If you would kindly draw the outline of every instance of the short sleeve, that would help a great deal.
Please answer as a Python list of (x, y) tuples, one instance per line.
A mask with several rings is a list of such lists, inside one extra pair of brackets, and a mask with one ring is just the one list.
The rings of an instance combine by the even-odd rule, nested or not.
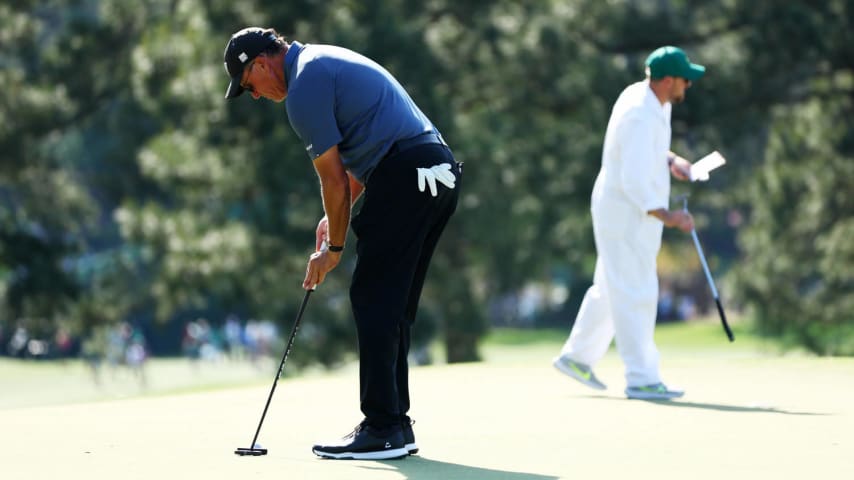
[(289, 91), (286, 101), (286, 108), (290, 124), (305, 145), (307, 153), (312, 160), (333, 146), (339, 144), (343, 138), (337, 124), (335, 113), (336, 106), (335, 77), (322, 63), (312, 61), (305, 65), (299, 77), (299, 87), (294, 91)]

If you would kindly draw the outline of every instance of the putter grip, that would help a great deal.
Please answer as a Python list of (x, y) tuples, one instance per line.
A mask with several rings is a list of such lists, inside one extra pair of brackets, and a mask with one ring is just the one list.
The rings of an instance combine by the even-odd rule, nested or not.
[(720, 317), (723, 327), (730, 342), (734, 342), (734, 336), (728, 324), (724, 310), (722, 306), (719, 298), (715, 298), (716, 304)]

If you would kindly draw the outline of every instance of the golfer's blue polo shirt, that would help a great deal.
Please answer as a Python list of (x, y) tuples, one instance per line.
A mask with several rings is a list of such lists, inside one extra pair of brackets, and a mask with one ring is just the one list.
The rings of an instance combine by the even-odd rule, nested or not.
[(381, 66), (362, 55), (341, 47), (293, 42), (285, 56), (285, 73), (288, 91), (286, 102), (287, 114), (292, 127), (303, 142), (312, 160), (337, 144), (344, 166), (355, 178), (364, 184), (372, 171), (396, 141), (431, 131), (439, 133), (394, 77)]

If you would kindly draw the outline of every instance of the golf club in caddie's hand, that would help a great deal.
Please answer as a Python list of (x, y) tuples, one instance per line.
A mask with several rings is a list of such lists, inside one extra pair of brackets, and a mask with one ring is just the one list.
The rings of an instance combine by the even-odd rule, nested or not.
[[(261, 456), (267, 454), (267, 449), (263, 448), (257, 442), (259, 433), (267, 412), (279, 378), (281, 377), (286, 360), (294, 342), (297, 331), (311, 293), (315, 290), (316, 286), (314, 286), (310, 289), (306, 290), (304, 297), (300, 306), (293, 326), (276, 376), (269, 394), (260, 420), (254, 436), (249, 448), (238, 448), (233, 452), (240, 456)], [(321, 251), (328, 249), (327, 244), (324, 240), (321, 247)]]
[[(704, 254), (695, 229), (691, 228), (691, 233), (693, 240), (695, 246), (709, 286), (717, 307), (722, 325), (730, 342), (734, 341), (734, 336), (728, 324), (724, 310), (722, 306), (718, 292), (711, 274)], [(688, 208), (687, 204), (688, 196), (685, 195), (680, 198), (683, 202), (683, 210), (688, 213)]]

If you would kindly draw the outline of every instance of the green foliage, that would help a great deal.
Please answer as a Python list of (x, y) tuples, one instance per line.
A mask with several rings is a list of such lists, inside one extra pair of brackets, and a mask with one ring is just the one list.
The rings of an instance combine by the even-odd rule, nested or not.
[(854, 229), (854, 208), (849, 193), (854, 190), (854, 164), (850, 148), (847, 156), (842, 154), (842, 144), (851, 142), (851, 122), (836, 123), (846, 116), (850, 118), (851, 102), (826, 103), (814, 101), (801, 106), (778, 109), (774, 131), (769, 140), (767, 158), (749, 195), (753, 200), (752, 221), (741, 237), (746, 257), (739, 278), (739, 289), (756, 311), (759, 328), (762, 333), (780, 337), (822, 355), (854, 355), (854, 251), (851, 240)]
[[(292, 40), (348, 46), (380, 62), (396, 76), (440, 129), (465, 167), (460, 206), (439, 247), (423, 295), (418, 343), (441, 331), (449, 361), (478, 360), (478, 343), (489, 327), (488, 304), (533, 282), (547, 283), (558, 275), (573, 288), (565, 312), (568, 321), (592, 273), (594, 253), (589, 217), (589, 199), (610, 107), (624, 86), (643, 77), (642, 62), (650, 50), (663, 44), (678, 44), (709, 69), (673, 114), (674, 149), (692, 159), (718, 148), (730, 161), (706, 184), (691, 187), (693, 204), (713, 264), (741, 264), (737, 277), (742, 302), (754, 308), (763, 333), (784, 336), (821, 354), (852, 354), (852, 215), (852, 57), (854, 8), (845, 0), (820, 2), (723, 0), (644, 2), (625, 0), (472, 1), (348, 0), (282, 2), (55, 0), (0, 5), (0, 44), (16, 46), (0, 51), (0, 286), (3, 320), (48, 333), (59, 321), (82, 333), (125, 319), (174, 325), (204, 311), (215, 325), (229, 313), (275, 320), (287, 331), (301, 299), (300, 283), (322, 211), (317, 178), (279, 103), (223, 100), (226, 81), (221, 52), (230, 33), (249, 24), (273, 26)], [(349, 248), (342, 264), (315, 295), (294, 362), (336, 364), (355, 351), (355, 332), (349, 317), (347, 286), (354, 259)], [(743, 214), (750, 220), (735, 244), (736, 224), (727, 224), (727, 214)]]
[[(762, 4), (750, 14), (763, 21), (745, 37), (750, 47), (746, 60), (767, 84), (758, 94), (760, 104), (777, 104), (768, 116), (766, 133), (759, 145), (764, 151), (742, 195), (750, 209), (750, 222), (739, 238), (744, 257), (736, 278), (739, 294), (755, 311), (760, 332), (770, 336), (777, 336), (822, 355), (854, 355), (854, 292), (854, 258), (850, 241), (854, 222), (854, 208), (850, 193), (854, 187), (854, 137), (851, 119), (854, 112), (854, 73), (848, 60), (854, 51), (852, 33), (854, 10), (850, 2), (833, 1), (817, 3), (793, 2), (783, 7)], [(784, 41), (792, 44), (792, 48), (780, 49), (773, 47)]]

